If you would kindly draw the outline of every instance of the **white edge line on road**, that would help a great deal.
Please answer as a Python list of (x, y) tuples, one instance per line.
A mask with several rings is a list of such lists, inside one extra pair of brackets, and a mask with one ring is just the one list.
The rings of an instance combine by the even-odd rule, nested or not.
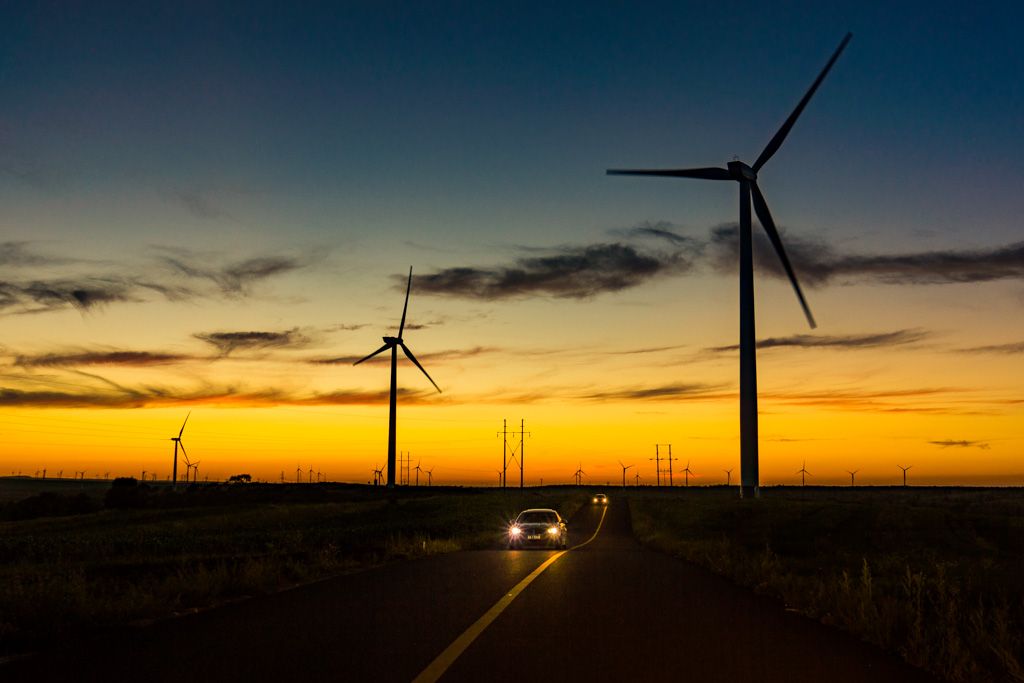
[(590, 539), (568, 550), (559, 552), (544, 562), (503, 597), (454, 641), (414, 679), (413, 683), (435, 683), (469, 646), (506, 608), (528, 585), (558, 559), (569, 551), (585, 546), (596, 538), (600, 530), (608, 507), (604, 507), (598, 526)]

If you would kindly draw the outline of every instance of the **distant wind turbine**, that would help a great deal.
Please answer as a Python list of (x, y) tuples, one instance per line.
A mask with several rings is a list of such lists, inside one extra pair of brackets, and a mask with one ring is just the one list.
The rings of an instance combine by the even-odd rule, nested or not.
[(804, 461), (802, 469), (795, 473), (802, 473), (802, 486), (805, 486), (805, 480), (806, 476), (810, 476), (810, 473), (806, 471), (806, 461)]
[(377, 468), (375, 465), (374, 472), (374, 486), (377, 486), (384, 481), (383, 468)]
[(639, 484), (640, 479), (642, 478), (640, 474), (637, 472), (635, 475), (635, 486), (638, 486)]
[(175, 444), (174, 457), (172, 475), (172, 488), (176, 488), (177, 476), (178, 454), (178, 448), (181, 447), (183, 455), (185, 451), (182, 441), (182, 435), (186, 424), (190, 416), (190, 411), (189, 411), (177, 437), (172, 437), (171, 439)]
[(738, 181), (740, 185), (740, 246), (740, 397), (741, 445), (741, 497), (758, 497), (759, 485), (755, 329), (751, 204), (779, 257), (812, 329), (816, 324), (800, 288), (765, 200), (757, 184), (758, 173), (779, 149), (805, 107), (851, 38), (851, 34), (847, 34), (807, 93), (765, 148), (751, 167), (739, 160), (729, 161), (726, 168), (712, 167), (666, 170), (607, 170), (609, 175), (637, 175)]
[(432, 472), (433, 468), (429, 469), (431, 470), (426, 470), (426, 473), (428, 477), (428, 486), (429, 488), (432, 484)]
[(897, 465), (897, 467), (903, 470), (903, 486), (906, 487), (906, 476), (907, 470), (911, 469), (914, 466), (912, 465), (905, 468), (901, 466)]
[(727, 473), (727, 486), (729, 486), (731, 481), (731, 473), (732, 469), (728, 469), (730, 470), (722, 470)]
[(397, 400), (397, 350), (400, 346), (403, 352), (423, 373), (439, 393), (443, 393), (404, 343), (403, 334), (411, 285), (412, 267), (410, 267), (407, 289), (399, 331), (397, 337), (383, 336), (384, 345), (376, 351), (353, 364), (357, 365), (386, 350), (391, 349), (391, 374), (388, 453), (388, 488), (395, 488), (394, 476), (396, 459), (396, 422)]
[(582, 476), (586, 474), (581, 468), (581, 462), (580, 466), (574, 474), (576, 481), (576, 486), (580, 486), (582, 482)]
[(693, 474), (689, 468), (690, 461), (688, 459), (687, 465), (683, 472), (684, 472), (685, 475), (684, 486), (688, 487), (688, 477)]
[(417, 465), (413, 469), (416, 473), (416, 482), (415, 486), (419, 487), (418, 486), (418, 481), (420, 472), (423, 471), (421, 467), (420, 468), (421, 460), (418, 460)]
[(855, 486), (854, 480), (854, 476), (858, 471), (859, 473), (859, 468), (858, 470), (852, 471), (847, 470), (846, 472), (850, 474), (851, 474), (851, 487)]
[(626, 471), (629, 467), (630, 468), (635, 466), (633, 464), (629, 465), (624, 465), (621, 461), (617, 461), (623, 469), (623, 488), (625, 491), (626, 483), (625, 485), (626, 480), (625, 475), (626, 475)]

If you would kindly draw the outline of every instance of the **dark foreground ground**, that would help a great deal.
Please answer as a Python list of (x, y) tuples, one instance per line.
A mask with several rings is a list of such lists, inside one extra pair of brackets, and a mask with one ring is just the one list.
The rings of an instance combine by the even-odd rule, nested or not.
[[(754, 594), (687, 562), (641, 548), (632, 536), (628, 504), (614, 498), (594, 540), (563, 554), (521, 592), (442, 674), (443, 681), (829, 681), (909, 682), (934, 680), (890, 655), (831, 628), (787, 611), (781, 602)], [(410, 681), (525, 577), (556, 553), (552, 551), (508, 551), (495, 549), (459, 552), (390, 565), (139, 628), (126, 629), (66, 648), (51, 651), (0, 666), (0, 679), (7, 681), (246, 681), (279, 680)], [(583, 544), (597, 531), (602, 509), (586, 506), (570, 520), (571, 545)]]

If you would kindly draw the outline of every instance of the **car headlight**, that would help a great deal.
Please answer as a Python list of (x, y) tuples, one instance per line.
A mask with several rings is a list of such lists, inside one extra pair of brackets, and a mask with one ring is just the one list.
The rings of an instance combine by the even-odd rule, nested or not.
[(559, 529), (558, 527), (552, 527), (547, 530), (549, 534), (558, 534), (560, 530)]
[(598, 501), (597, 497), (596, 499), (595, 497), (592, 502), (595, 503), (599, 502)]
[(514, 536), (519, 535), (521, 532), (520, 528), (516, 527), (511, 527), (510, 530), (510, 534)]

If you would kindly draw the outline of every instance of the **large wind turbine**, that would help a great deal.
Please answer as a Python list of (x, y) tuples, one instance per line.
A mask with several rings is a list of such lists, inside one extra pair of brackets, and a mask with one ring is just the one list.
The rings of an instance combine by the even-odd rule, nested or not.
[(400, 346), (403, 352), (423, 373), (440, 394), (440, 389), (404, 343), (402, 336), (404, 328), (411, 284), (412, 267), (410, 267), (407, 289), (399, 331), (397, 337), (383, 336), (384, 345), (376, 351), (354, 363), (357, 365), (389, 349), (391, 350), (391, 370), (388, 457), (388, 469), (387, 488), (395, 488), (396, 454), (396, 418), (397, 396), (397, 350)]
[(752, 166), (738, 160), (727, 162), (727, 168), (713, 167), (667, 170), (607, 170), (608, 175), (638, 175), (738, 181), (740, 185), (740, 391), (741, 453), (741, 497), (757, 497), (759, 492), (755, 328), (751, 214), (751, 204), (779, 257), (811, 327), (816, 325), (796, 278), (765, 200), (757, 184), (758, 172), (778, 150), (807, 104), (853, 35), (848, 33), (802, 100), (767, 145)]
[(176, 488), (178, 456), (178, 448), (181, 447), (183, 455), (185, 452), (181, 439), (185, 426), (190, 415), (190, 410), (179, 432), (179, 436), (169, 439), (175, 442), (175, 447), (173, 467), (172, 478), (172, 488)]

